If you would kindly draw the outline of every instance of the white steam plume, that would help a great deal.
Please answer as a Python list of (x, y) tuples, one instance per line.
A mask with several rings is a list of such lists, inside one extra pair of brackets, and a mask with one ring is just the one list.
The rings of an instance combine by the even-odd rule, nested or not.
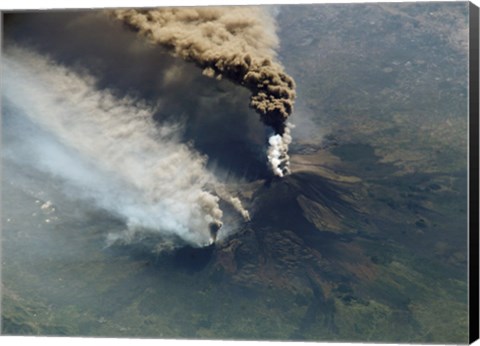
[[(177, 140), (175, 134), (178, 129), (174, 126), (157, 125), (152, 119), (153, 110), (146, 105), (127, 98), (119, 99), (106, 90), (97, 90), (93, 77), (76, 73), (37, 54), (18, 47), (8, 47), (3, 56), (3, 82), (2, 95), (4, 103), (13, 105), (13, 114), (24, 114), (47, 134), (42, 138), (38, 137), (30, 147), (31, 153), (23, 157), (16, 149), (4, 150), (4, 154), (24, 164), (60, 177), (75, 197), (85, 199), (124, 218), (128, 225), (128, 236), (142, 231), (164, 235), (176, 235), (192, 245), (203, 246), (212, 242), (212, 224), (217, 230), (221, 225), (222, 212), (218, 204), (219, 198), (207, 190), (206, 186), (215, 185), (215, 181), (205, 168), (205, 158)], [(32, 139), (26, 136), (25, 143)]]
[(267, 153), (268, 160), (271, 168), (275, 175), (282, 177), (290, 173), (289, 164), (289, 157), (288, 153), (289, 145), (292, 141), (290, 130), (294, 126), (287, 122), (283, 135), (278, 134), (272, 135), (269, 139), (269, 147)]

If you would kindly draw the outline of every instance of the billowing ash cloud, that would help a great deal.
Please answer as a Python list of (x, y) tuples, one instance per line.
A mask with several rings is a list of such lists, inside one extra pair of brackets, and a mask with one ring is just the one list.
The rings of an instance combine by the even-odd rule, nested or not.
[[(283, 68), (276, 58), (275, 49), (278, 44), (273, 20), (261, 7), (209, 7), (207, 8), (167, 8), (142, 10), (130, 9), (114, 10), (112, 14), (155, 44), (169, 48), (175, 55), (194, 63), (203, 69), (204, 75), (220, 78), (224, 77), (247, 88), (251, 93), (250, 106), (258, 112), (263, 122), (274, 129), (276, 138), (284, 135), (287, 129), (286, 120), (292, 112), (295, 96), (295, 84), (292, 78), (285, 73)], [(280, 176), (288, 173), (288, 157), (286, 153), (280, 158), (276, 157), (274, 161), (270, 160), (274, 173)], [(287, 151), (289, 139), (274, 139), (273, 142), (283, 142), (282, 150)], [(279, 160), (282, 165), (275, 165)]]
[(265, 128), (248, 106), (249, 91), (244, 88), (225, 79), (220, 81), (203, 76), (195, 65), (173, 56), (164, 47), (151, 44), (118, 21), (110, 19), (103, 11), (60, 11), (50, 12), (9, 13), (5, 15), (4, 41), (6, 45), (18, 44), (50, 57), (63, 66), (82, 74), (86, 72), (95, 76), (98, 89), (109, 89), (119, 98), (129, 95), (156, 105), (154, 118), (157, 123), (181, 123), (180, 142), (192, 142), (194, 149), (208, 156), (207, 168), (220, 180), (234, 184), (241, 180), (254, 180), (267, 177), (271, 174), (265, 163), (265, 151), (262, 146), (265, 140)]
[[(16, 47), (8, 47), (3, 54), (2, 112), (21, 125), (22, 131), (12, 130), (9, 137), (23, 137), (4, 142), (3, 154), (6, 159), (52, 174), (63, 180), (67, 189), (74, 198), (82, 198), (123, 218), (129, 227), (124, 236), (133, 238), (134, 234), (142, 232), (178, 237), (195, 246), (202, 246), (212, 242), (212, 229), (216, 232), (221, 226), (222, 211), (219, 207), (219, 197), (209, 187), (217, 184), (214, 178), (205, 168), (206, 158), (177, 139), (178, 125), (157, 124), (152, 118), (154, 109), (146, 104), (127, 97), (119, 98), (107, 90), (99, 90), (93, 77), (87, 74), (79, 74), (33, 52)], [(28, 130), (27, 123), (34, 124), (35, 130)], [(236, 201), (230, 201), (235, 207)]]

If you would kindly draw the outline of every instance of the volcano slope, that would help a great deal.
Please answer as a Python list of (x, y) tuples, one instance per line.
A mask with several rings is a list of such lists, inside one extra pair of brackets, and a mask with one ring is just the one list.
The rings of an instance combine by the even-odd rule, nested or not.
[[(10, 334), (46, 334), (255, 339), (409, 341), (462, 339), (462, 317), (466, 303), (462, 299), (466, 285), (463, 281), (465, 260), (461, 255), (461, 246), (450, 240), (447, 245), (430, 247), (433, 237), (448, 241), (448, 230), (456, 223), (440, 204), (432, 204), (432, 193), (458, 203), (458, 195), (438, 179), (433, 187), (429, 178), (422, 183), (415, 177), (402, 178), (420, 189), (414, 193), (417, 203), (390, 184), (367, 182), (360, 178), (334, 173), (347, 165), (325, 149), (314, 154), (294, 155), (292, 163), (308, 159), (309, 165), (282, 179), (252, 181), (244, 186), (244, 198), (251, 198), (252, 220), (223, 241), (206, 248), (185, 247), (172, 251), (152, 251), (153, 239), (146, 238), (134, 244), (103, 247), (105, 232), (121, 227), (122, 221), (94, 210), (76, 216), (79, 206), (65, 202), (56, 214), (59, 219), (53, 228), (46, 224), (34, 232), (25, 232), (26, 226), (11, 224), (19, 231), (5, 233), (5, 255), (4, 279), (3, 332)], [(19, 198), (12, 200), (12, 208), (20, 213), (18, 205), (35, 205), (34, 200), (15, 191), (15, 187), (4, 183), (3, 188)], [(74, 243), (67, 230), (73, 228), (78, 231)], [(21, 254), (30, 247), (34, 249), (27, 258)], [(390, 166), (379, 163), (377, 169), (391, 170)], [(7, 208), (8, 215), (15, 220), (18, 216)], [(447, 327), (454, 325), (458, 330), (454, 335)], [(371, 197), (378, 194), (384, 198), (379, 201)], [(88, 260), (80, 260), (87, 252)]]
[[(238, 232), (210, 247), (201, 249), (186, 247), (170, 253), (153, 254), (147, 244), (110, 249), (117, 256), (128, 254), (133, 262), (146, 264), (138, 275), (145, 285), (165, 286), (167, 279), (178, 292), (171, 297), (176, 303), (170, 309), (178, 315), (188, 309), (191, 320), (180, 319), (183, 327), (175, 331), (189, 337), (257, 339), (405, 341), (461, 340), (465, 335), (465, 258), (462, 254), (462, 241), (453, 239), (459, 222), (451, 216), (458, 212), (443, 203), (461, 204), (461, 184), (452, 187), (444, 177), (428, 175), (396, 177), (394, 166), (380, 162), (367, 146), (355, 145), (363, 151), (363, 160), (351, 161), (341, 155), (344, 149), (352, 150), (349, 144), (328, 148), (319, 148), (313, 153), (292, 155), (296, 170), (286, 178), (248, 182), (243, 188), (243, 199), (249, 200), (253, 219), (239, 228)], [(138, 314), (154, 318), (153, 326), (160, 320), (171, 325), (157, 315), (164, 307), (160, 291), (152, 290), (135, 299)], [(340, 172), (364, 172), (362, 166), (367, 161), (375, 173), (346, 176)], [(194, 285), (194, 289), (187, 289), (182, 285)]]
[[(441, 232), (443, 237), (448, 237), (437, 223), (445, 223), (445, 230), (456, 225), (448, 215), (440, 216), (438, 212), (442, 206), (429, 204), (426, 197), (432, 194), (430, 177), (419, 178), (428, 186), (409, 197), (385, 184), (394, 167), (377, 162), (375, 169), (384, 182), (367, 182), (358, 177), (335, 174), (345, 164), (326, 150), (321, 150), (314, 155), (296, 155), (292, 160), (300, 169), (284, 179), (264, 182), (253, 194), (254, 215), (250, 223), (226, 242), (218, 245), (213, 252), (211, 261), (205, 269), (217, 280), (248, 288), (249, 292), (263, 292), (256, 299), (258, 305), (264, 299), (270, 318), (277, 314), (286, 319), (282, 336), (289, 339), (350, 340), (430, 340), (447, 337), (438, 327), (449, 322), (448, 313), (453, 310), (460, 316), (463, 302), (448, 292), (464, 290), (463, 283), (465, 258), (461, 254), (461, 241), (450, 245), (455, 255), (438, 252), (438, 245), (431, 251), (421, 253), (431, 245), (433, 232)], [(433, 323), (435, 332), (425, 332), (426, 323)], [(437, 304), (441, 302), (451, 307), (439, 311)], [(435, 307), (436, 318), (424, 311)], [(407, 177), (413, 187), (418, 177)], [(371, 197), (376, 194), (384, 197), (381, 202)], [(300, 166), (303, 160), (308, 160), (308, 168)], [(457, 193), (445, 193), (452, 198), (458, 198)]]

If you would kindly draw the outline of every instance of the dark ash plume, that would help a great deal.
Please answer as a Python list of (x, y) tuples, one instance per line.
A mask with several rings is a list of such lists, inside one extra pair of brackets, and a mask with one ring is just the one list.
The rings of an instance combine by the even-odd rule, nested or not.
[[(205, 75), (218, 78), (226, 78), (247, 88), (252, 93), (250, 105), (260, 116), (263, 122), (274, 129), (275, 135), (282, 137), (287, 129), (286, 120), (292, 112), (295, 96), (295, 84), (293, 79), (285, 73), (283, 67), (275, 58), (275, 49), (278, 43), (272, 18), (260, 7), (210, 7), (206, 8), (168, 8), (141, 10), (131, 9), (120, 9), (110, 13), (153, 43), (167, 48), (176, 55), (199, 66)], [(281, 176), (288, 173), (288, 160), (282, 159), (283, 167), (274, 166), (270, 159), (274, 173)], [(289, 156), (285, 153), (284, 158)]]

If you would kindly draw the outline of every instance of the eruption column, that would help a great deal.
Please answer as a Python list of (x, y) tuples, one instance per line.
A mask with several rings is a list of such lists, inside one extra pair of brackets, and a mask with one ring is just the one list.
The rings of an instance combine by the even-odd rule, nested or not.
[(168, 8), (141, 10), (131, 9), (122, 9), (111, 12), (114, 17), (118, 19), (153, 43), (167, 48), (175, 55), (192, 62), (203, 69), (203, 74), (220, 79), (224, 77), (250, 90), (251, 94), (250, 106), (259, 114), (263, 123), (273, 128), (275, 134), (269, 141), (268, 158), (273, 171), (278, 177), (289, 173), (288, 145), (291, 141), (290, 132), (286, 122), (293, 110), (295, 95), (295, 82), (284, 70), (282, 66), (276, 59), (275, 49), (278, 45), (274, 22), (263, 7), (209, 7), (207, 8)]

